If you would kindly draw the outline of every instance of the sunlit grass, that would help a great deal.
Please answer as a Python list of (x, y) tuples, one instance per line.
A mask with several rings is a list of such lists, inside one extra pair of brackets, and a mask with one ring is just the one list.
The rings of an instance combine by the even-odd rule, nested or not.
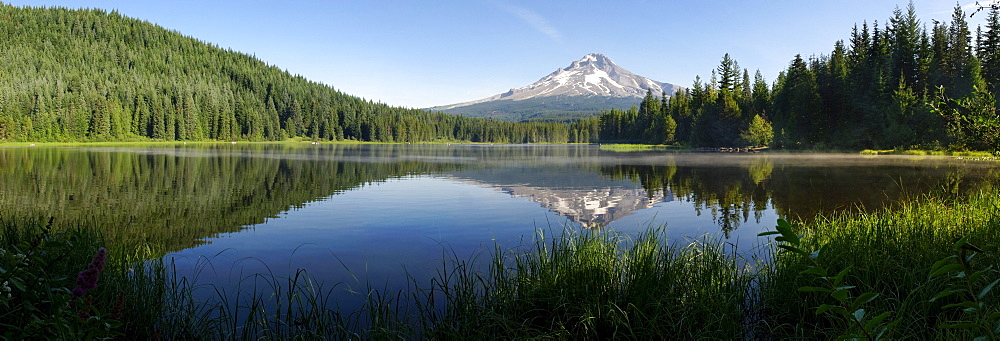
[(677, 145), (658, 145), (636, 144), (600, 144), (599, 147), (601, 150), (618, 152), (632, 152), (655, 151), (680, 150), (684, 147)]
[(952, 156), (975, 157), (990, 157), (994, 156), (990, 152), (980, 151), (957, 151), (935, 150), (894, 149), (884, 150), (877, 150), (865, 149), (859, 153), (863, 155), (902, 155), (925, 156)]

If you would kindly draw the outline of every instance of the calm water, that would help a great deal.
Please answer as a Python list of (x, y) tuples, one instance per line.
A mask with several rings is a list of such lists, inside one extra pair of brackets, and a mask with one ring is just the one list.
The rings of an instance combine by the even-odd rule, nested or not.
[[(668, 236), (680, 243), (706, 235), (749, 249), (760, 242), (755, 234), (773, 227), (777, 218), (810, 217), (818, 213), (881, 207), (922, 194), (957, 195), (1000, 179), (1000, 164), (929, 157), (870, 157), (851, 155), (791, 155), (620, 153), (604, 151), (592, 146), (379, 145), (226, 144), (82, 148), (0, 148), (0, 219), (45, 219), (54, 215), (57, 226), (96, 225), (117, 242), (155, 244), (177, 263), (179, 274), (228, 290), (255, 272), (283, 276), (305, 267), (318, 282), (357, 290), (369, 282), (376, 288), (402, 288), (406, 272), (418, 278), (430, 278), (445, 259), (479, 257), (485, 261), (495, 244), (512, 246), (540, 231), (550, 236), (564, 230), (611, 229), (630, 233), (665, 224)], [(358, 298), (347, 295), (345, 305)]]

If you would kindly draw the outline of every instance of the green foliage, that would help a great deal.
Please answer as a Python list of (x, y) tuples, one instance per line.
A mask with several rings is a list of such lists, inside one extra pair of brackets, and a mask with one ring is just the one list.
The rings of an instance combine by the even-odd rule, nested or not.
[(433, 338), (456, 339), (519, 339), (540, 337), (602, 339), (612, 338), (655, 339), (667, 336), (686, 338), (740, 338), (746, 330), (740, 326), (750, 277), (739, 270), (736, 258), (726, 254), (721, 244), (699, 240), (682, 246), (669, 245), (660, 231), (650, 230), (632, 240), (614, 231), (566, 232), (560, 236), (546, 238), (540, 234), (535, 240), (509, 250), (496, 249), (487, 274), (462, 271), (468, 264), (460, 263), (447, 272), (455, 276), (442, 277), (431, 291), (444, 295), (448, 304), (446, 310), (431, 326)]
[(1000, 111), (996, 107), (996, 100), (993, 94), (982, 89), (976, 89), (971, 96), (960, 99), (949, 99), (945, 93), (945, 89), (940, 88), (935, 102), (931, 104), (935, 112), (947, 119), (949, 133), (956, 142), (960, 148), (991, 151), (995, 156), (1000, 156)]
[[(953, 241), (964, 237), (988, 250), (995, 250), (1000, 243), (1000, 203), (992, 190), (985, 191), (953, 201), (938, 197), (925, 197), (904, 203), (890, 210), (819, 217), (813, 221), (793, 228), (792, 232), (798, 237), (799, 249), (810, 255), (819, 250), (815, 259), (790, 251), (780, 252), (774, 256), (774, 267), (762, 280), (762, 298), (766, 323), (775, 335), (805, 335), (809, 338), (828, 339), (849, 332), (859, 333), (861, 329), (845, 324), (851, 318), (836, 312), (833, 307), (853, 308), (827, 293), (803, 292), (798, 289), (804, 287), (817, 287), (836, 290), (819, 277), (834, 277), (847, 268), (842, 284), (856, 286), (847, 292), (878, 294), (864, 306), (866, 316), (889, 312), (904, 319), (891, 330), (887, 337), (898, 339), (969, 339), (982, 334), (966, 328), (938, 328), (942, 323), (953, 324), (957, 321), (970, 321), (973, 315), (963, 319), (961, 310), (944, 306), (964, 303), (961, 294), (931, 300), (941, 293), (966, 285), (941, 276), (927, 277), (949, 262), (955, 251)], [(992, 251), (977, 255), (980, 266), (996, 264), (998, 259)], [(992, 281), (991, 275), (982, 275), (972, 291), (979, 293)], [(985, 310), (996, 311), (996, 296), (986, 296)], [(827, 271), (827, 276), (814, 275), (818, 270), (808, 270), (817, 263)], [(823, 305), (833, 306), (820, 315), (815, 315), (816, 310)], [(860, 294), (848, 302), (856, 303)]]
[(658, 98), (648, 91), (646, 95), (638, 107), (633, 106), (632, 108), (625, 110), (614, 109), (602, 111), (597, 120), (600, 142), (623, 142), (653, 144), (670, 144), (675, 142), (677, 123), (670, 113), (667, 103), (665, 93)]
[(740, 136), (742, 138), (748, 142), (751, 146), (768, 146), (773, 142), (774, 132), (772, 126), (768, 121), (759, 115), (755, 115), (747, 128)]
[(902, 317), (887, 323), (883, 323), (893, 312), (884, 312), (873, 317), (862, 307), (877, 298), (879, 294), (872, 292), (865, 292), (855, 297), (851, 295), (851, 290), (857, 287), (845, 283), (845, 279), (851, 268), (847, 267), (834, 274), (833, 269), (829, 270), (817, 261), (825, 247), (814, 250), (804, 249), (800, 237), (796, 234), (792, 225), (785, 220), (779, 219), (775, 230), (759, 234), (759, 236), (778, 235), (773, 239), (780, 243), (776, 246), (784, 251), (799, 255), (808, 260), (808, 264), (801, 274), (815, 276), (823, 282), (823, 286), (802, 286), (797, 289), (801, 292), (809, 292), (826, 293), (837, 302), (832, 304), (821, 304), (816, 309), (815, 315), (826, 313), (839, 315), (846, 322), (847, 328), (838, 338), (843, 339), (853, 339), (864, 338), (870, 340), (877, 340), (885, 338), (892, 329), (902, 321)]
[(1, 336), (6, 339), (109, 339), (122, 335), (122, 310), (106, 301), (96, 300), (91, 293), (76, 298), (72, 291), (77, 272), (87, 267), (79, 261), (89, 259), (97, 250), (91, 237), (79, 231), (59, 235), (51, 233), (51, 221), (39, 231), (29, 231), (13, 228), (5, 230), (0, 249), (0, 319)]
[(0, 68), (0, 141), (228, 140), (279, 141), (291, 137), (307, 137), (314, 140), (339, 140), (405, 142), (442, 140), (503, 143), (570, 142), (566, 124), (553, 123), (518, 123), (447, 115), (415, 109), (396, 108), (347, 95), (329, 86), (291, 75), (252, 56), (211, 45), (146, 22), (99, 10), (71, 10), (63, 8), (21, 8), (0, 4), (0, 29), (6, 36), (0, 43), (0, 55), (4, 61)]
[[(697, 147), (740, 147), (747, 139), (745, 135), (757, 115), (773, 124), (773, 146), (789, 149), (879, 149), (896, 148), (993, 150), (993, 133), (1000, 129), (971, 121), (963, 123), (963, 127), (982, 125), (983, 134), (949, 134), (947, 118), (932, 113), (933, 104), (943, 100), (935, 97), (935, 89), (942, 87), (955, 106), (973, 107), (984, 113), (986, 97), (995, 98), (1000, 90), (1000, 16), (995, 7), (991, 9), (985, 28), (974, 47), (965, 12), (961, 6), (956, 6), (950, 23), (935, 23), (930, 33), (922, 26), (912, 3), (904, 9), (896, 9), (886, 26), (864, 24), (853, 27), (850, 42), (836, 41), (830, 54), (805, 59), (796, 55), (770, 88), (758, 72), (751, 86), (748, 72), (740, 67), (730, 55), (725, 55), (707, 84), (697, 76), (692, 87), (677, 93), (664, 106), (676, 123), (674, 140)], [(601, 142), (662, 143), (636, 133), (650, 125), (637, 114), (613, 110), (602, 116)]]
[(939, 327), (943, 329), (967, 329), (976, 335), (975, 340), (995, 340), (1000, 338), (1000, 308), (997, 304), (996, 295), (992, 293), (992, 289), (1000, 282), (1000, 270), (995, 269), (995, 263), (975, 271), (972, 266), (973, 260), (978, 253), (984, 252), (982, 249), (968, 242), (968, 237), (963, 237), (953, 244), (956, 253), (940, 260), (933, 265), (929, 275), (931, 279), (947, 276), (950, 285), (928, 301), (933, 302), (955, 295), (961, 296), (963, 301), (945, 305), (942, 309), (960, 309), (966, 319), (955, 321), (943, 322)]

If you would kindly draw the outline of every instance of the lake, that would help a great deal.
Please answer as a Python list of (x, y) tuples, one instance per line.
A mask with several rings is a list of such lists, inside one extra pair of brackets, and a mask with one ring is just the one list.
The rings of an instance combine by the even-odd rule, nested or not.
[(206, 286), (205, 295), (215, 295), (214, 289), (230, 291), (258, 272), (285, 277), (304, 267), (317, 282), (344, 289), (341, 303), (348, 308), (362, 299), (346, 290), (405, 288), (408, 274), (419, 280), (429, 278), (448, 260), (477, 258), (486, 263), (495, 246), (510, 249), (541, 234), (549, 236), (567, 231), (612, 230), (632, 234), (659, 226), (677, 244), (704, 237), (729, 242), (745, 253), (763, 241), (756, 234), (772, 228), (778, 218), (797, 220), (845, 210), (877, 209), (923, 195), (956, 196), (1000, 179), (1000, 164), (943, 157), (869, 156), (832, 154), (750, 154), (639, 152), (613, 152), (591, 145), (412, 145), (238, 144), (107, 145), (90, 147), (44, 147), (0, 148), (0, 219), (53, 219), (57, 227), (96, 226), (111, 240), (124, 244), (149, 245), (177, 266), (177, 273)]

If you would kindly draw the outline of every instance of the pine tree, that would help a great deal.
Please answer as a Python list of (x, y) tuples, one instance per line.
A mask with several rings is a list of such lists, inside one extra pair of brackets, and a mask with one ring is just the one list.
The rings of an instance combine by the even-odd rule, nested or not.
[(972, 50), (971, 35), (962, 6), (956, 5), (953, 12), (952, 21), (948, 28), (946, 57), (939, 61), (940, 67), (946, 70), (944, 75), (947, 79), (944, 83), (951, 97), (965, 97), (972, 93), (977, 83), (982, 82), (978, 77), (978, 62)]
[(769, 108), (771, 100), (770, 91), (768, 85), (760, 71), (758, 69), (755, 74), (752, 92), (752, 108), (751, 112), (755, 115), (760, 115), (766, 118)]
[(891, 47), (892, 59), (890, 78), (896, 81), (902, 79), (908, 87), (915, 89), (919, 88), (919, 54), (921, 35), (920, 23), (917, 17), (915, 8), (912, 1), (908, 5), (905, 14), (897, 7), (890, 21), (891, 26), (889, 28), (892, 40)]
[(949, 29), (947, 25), (941, 24), (935, 21), (932, 31), (932, 62), (929, 81), (933, 87), (943, 86), (953, 91), (953, 88), (951, 84), (953, 79), (950, 74), (951, 69), (950, 58), (951, 57), (949, 49), (950, 44)]
[(989, 13), (987, 19), (986, 31), (982, 33), (978, 47), (979, 58), (982, 70), (982, 76), (990, 89), (996, 95), (1000, 90), (1000, 10), (993, 8)]
[(800, 55), (796, 55), (789, 67), (780, 88), (775, 94), (775, 137), (779, 145), (790, 148), (807, 147), (814, 141), (814, 134), (813, 124), (816, 114), (820, 112), (821, 102), (814, 74), (808, 68), (805, 62)]

